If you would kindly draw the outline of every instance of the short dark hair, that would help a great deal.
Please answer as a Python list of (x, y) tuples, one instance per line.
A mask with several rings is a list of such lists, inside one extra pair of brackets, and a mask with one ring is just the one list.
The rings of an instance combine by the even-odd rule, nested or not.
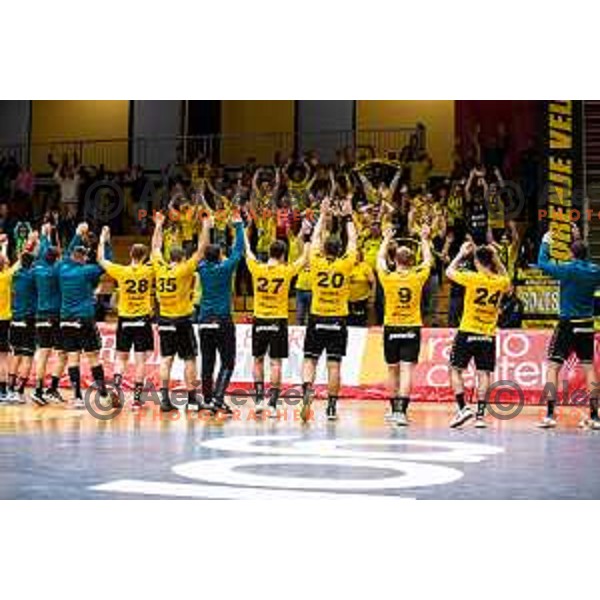
[(337, 237), (331, 236), (327, 238), (324, 244), (324, 251), (326, 256), (333, 257), (337, 257), (341, 255), (342, 249), (342, 245), (340, 240)]
[(492, 250), (485, 246), (481, 246), (476, 249), (475, 254), (475, 259), (479, 262), (485, 267), (491, 269), (494, 263)]
[(130, 257), (134, 260), (140, 262), (144, 260), (148, 255), (148, 249), (146, 245), (137, 243), (132, 245), (130, 252)]
[(275, 240), (271, 245), (269, 251), (269, 257), (277, 260), (280, 260), (284, 258), (287, 250), (287, 245), (284, 241), (280, 240)]
[(185, 254), (182, 248), (180, 247), (173, 247), (170, 252), (170, 260), (173, 262), (180, 262), (185, 258)]
[(586, 260), (588, 257), (588, 247), (586, 243), (580, 240), (577, 240), (571, 244), (571, 252), (574, 259), (581, 260)]
[(221, 254), (221, 246), (217, 244), (209, 244), (206, 249), (204, 255), (206, 261), (211, 262), (218, 262), (220, 258)]

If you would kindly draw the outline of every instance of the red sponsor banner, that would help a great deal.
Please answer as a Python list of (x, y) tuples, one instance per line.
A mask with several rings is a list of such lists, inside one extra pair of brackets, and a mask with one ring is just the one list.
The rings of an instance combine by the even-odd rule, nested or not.
[[(546, 352), (551, 334), (551, 330), (503, 330), (497, 336), (497, 363), (493, 381), (504, 381), (501, 401), (518, 401), (517, 389), (522, 390), (525, 403), (538, 403), (546, 378)], [(381, 328), (353, 329), (349, 338), (349, 346), (342, 375), (343, 383), (342, 396), (357, 399), (387, 399), (386, 382), (387, 368), (384, 361), (382, 332)], [(416, 401), (445, 402), (453, 400), (453, 394), (449, 384), (449, 360), (455, 329), (423, 329), (420, 358), (414, 372), (412, 395)], [(236, 368), (229, 391), (251, 389), (252, 362), (249, 325), (238, 325)], [(284, 366), (284, 390), (300, 390), (303, 335), (303, 328), (290, 328), (294, 343), (290, 345), (290, 358)], [(107, 379), (112, 380), (115, 357), (115, 324), (99, 324), (103, 344), (101, 358)], [(565, 366), (569, 392), (585, 387), (583, 375), (574, 358)], [(156, 337), (155, 351), (147, 361), (147, 380), (158, 389), (160, 357), (158, 353), (158, 337)], [(174, 387), (182, 386), (182, 366), (177, 360), (172, 373)], [(133, 389), (133, 365), (129, 367), (122, 384), (125, 390)], [(325, 363), (320, 362), (317, 391), (324, 393)], [(473, 387), (476, 375), (472, 364), (465, 373), (467, 387)], [(89, 371), (84, 364), (82, 378), (86, 386), (92, 382)], [(597, 335), (595, 356), (597, 365), (600, 369), (600, 339)], [(63, 377), (61, 382), (64, 387), (69, 387), (68, 377)]]

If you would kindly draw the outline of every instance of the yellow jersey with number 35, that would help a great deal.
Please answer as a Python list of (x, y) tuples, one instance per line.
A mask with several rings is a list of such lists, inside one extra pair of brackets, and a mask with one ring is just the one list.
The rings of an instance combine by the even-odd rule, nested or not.
[(460, 331), (488, 336), (493, 336), (496, 332), (500, 305), (503, 294), (509, 290), (511, 284), (509, 277), (504, 275), (494, 275), (470, 271), (457, 271), (451, 279), (456, 283), (465, 287), (465, 292), (463, 314), (459, 327)]
[(316, 316), (333, 317), (345, 317), (349, 315), (348, 307), (350, 284), (350, 276), (356, 261), (356, 252), (349, 252), (342, 257), (333, 259), (319, 254), (313, 255), (310, 260), (311, 284), (312, 297), (311, 302), (311, 314)]
[(118, 298), (117, 311), (119, 317), (129, 318), (150, 316), (153, 310), (152, 299), (152, 287), (154, 279), (154, 269), (151, 264), (139, 265), (120, 265), (108, 261), (104, 263), (105, 272), (118, 283)]
[(156, 283), (156, 294), (159, 306), (159, 316), (169, 318), (180, 318), (189, 316), (194, 312), (193, 300), (195, 289), (195, 274), (198, 263), (194, 257), (173, 266), (165, 262), (159, 254), (153, 254), (153, 260)]
[(378, 268), (378, 276), (384, 291), (385, 302), (384, 309), (384, 325), (398, 327), (415, 327), (422, 326), (421, 304), (422, 290), (430, 275), (431, 265), (427, 263), (408, 270), (389, 272)]
[(291, 264), (273, 264), (261, 263), (247, 257), (247, 266), (253, 278), (254, 300), (254, 316), (263, 319), (287, 319), (289, 315), (289, 292), (292, 279), (298, 272), (299, 268)]

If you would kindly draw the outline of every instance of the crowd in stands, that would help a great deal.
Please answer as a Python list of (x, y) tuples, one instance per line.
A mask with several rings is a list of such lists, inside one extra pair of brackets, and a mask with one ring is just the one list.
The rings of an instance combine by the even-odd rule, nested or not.
[[(179, 246), (192, 253), (201, 212), (211, 212), (215, 219), (214, 239), (227, 250), (233, 242), (229, 224), (232, 212), (239, 210), (250, 233), (252, 248), (258, 257), (265, 257), (272, 240), (285, 240), (291, 260), (299, 253), (303, 237), (308, 237), (326, 198), (334, 210), (328, 227), (345, 239), (336, 213), (347, 198), (352, 200), (360, 250), (352, 278), (350, 322), (357, 326), (383, 323), (383, 295), (374, 267), (384, 231), (392, 227), (396, 241), (413, 246), (417, 254), (421, 229), (426, 225), (431, 232), (436, 264), (424, 295), (424, 314), (427, 324), (456, 326), (461, 312), (462, 290), (444, 279), (445, 266), (456, 256), (462, 243), (470, 237), (477, 245), (494, 244), (512, 278), (518, 267), (535, 263), (539, 236), (534, 223), (528, 228), (522, 222), (523, 215), (510, 214), (516, 203), (513, 186), (506, 186), (504, 168), (509, 139), (505, 129), (500, 126), (497, 138), (485, 145), (476, 130), (467, 149), (457, 145), (452, 172), (445, 177), (433, 176), (433, 161), (414, 134), (405, 147), (381, 157), (358, 153), (352, 147), (338, 151), (332, 164), (326, 164), (315, 151), (287, 157), (278, 152), (271, 166), (259, 165), (251, 157), (242, 167), (230, 168), (214, 165), (202, 154), (190, 163), (164, 166), (159, 175), (146, 173), (140, 164), (111, 174), (102, 166), (81, 165), (76, 155), (47, 159), (53, 173), (53, 193), (41, 203), (34, 200), (36, 182), (32, 171), (9, 156), (0, 161), (0, 234), (9, 237), (9, 250), (15, 256), (31, 230), (43, 223), (51, 223), (57, 243), (71, 238), (82, 216), (98, 230), (107, 223), (117, 235), (132, 226), (135, 233), (146, 235), (152, 228), (152, 210), (168, 209), (170, 217), (165, 227), (165, 248)], [(100, 211), (95, 222), (85, 201), (90, 187), (108, 180), (126, 192), (127, 200), (132, 206), (133, 224), (126, 224), (123, 210), (109, 216), (108, 222)], [(294, 287), (297, 323), (305, 323), (310, 299), (309, 273), (301, 273)], [(534, 202), (535, 185), (529, 172), (536, 157), (532, 154), (523, 159), (517, 187), (524, 194), (526, 203)], [(252, 288), (247, 270), (242, 263), (236, 279), (236, 294), (249, 297)], [(511, 303), (509, 326), (518, 326), (519, 301), (513, 292), (504, 300)], [(447, 299), (447, 316), (441, 317), (436, 303), (443, 294)]]

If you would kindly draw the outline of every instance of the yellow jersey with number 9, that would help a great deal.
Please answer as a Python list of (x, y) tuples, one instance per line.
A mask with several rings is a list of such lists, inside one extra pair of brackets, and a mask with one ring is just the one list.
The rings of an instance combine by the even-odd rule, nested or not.
[(460, 331), (488, 336), (493, 336), (496, 332), (500, 305), (502, 296), (510, 287), (510, 280), (508, 276), (502, 275), (492, 275), (479, 272), (467, 271), (457, 271), (452, 278), (454, 282), (465, 287), (465, 292), (463, 314), (459, 328)]
[(153, 258), (156, 283), (156, 294), (159, 305), (159, 316), (169, 318), (178, 318), (190, 316), (193, 312), (193, 299), (195, 288), (195, 272), (197, 268), (197, 262), (194, 257), (173, 266), (166, 263), (159, 254), (154, 254)]
[(152, 286), (154, 279), (154, 269), (152, 265), (120, 265), (108, 261), (104, 263), (105, 272), (118, 283), (118, 301), (117, 308), (118, 316), (127, 318), (151, 316), (153, 310), (152, 301)]
[(339, 258), (327, 258), (319, 254), (313, 255), (310, 261), (312, 299), (311, 300), (311, 314), (317, 316), (344, 317), (349, 315), (348, 307), (350, 283), (350, 276), (356, 261), (356, 252), (350, 252)]
[(247, 266), (253, 278), (254, 300), (254, 317), (268, 319), (287, 319), (289, 315), (289, 293), (291, 281), (299, 269), (292, 264), (272, 264), (262, 263), (247, 257)]
[(422, 290), (430, 275), (431, 265), (427, 263), (408, 270), (389, 272), (378, 268), (378, 275), (384, 291), (385, 302), (384, 309), (384, 325), (390, 326), (413, 327), (422, 326), (421, 304)]

